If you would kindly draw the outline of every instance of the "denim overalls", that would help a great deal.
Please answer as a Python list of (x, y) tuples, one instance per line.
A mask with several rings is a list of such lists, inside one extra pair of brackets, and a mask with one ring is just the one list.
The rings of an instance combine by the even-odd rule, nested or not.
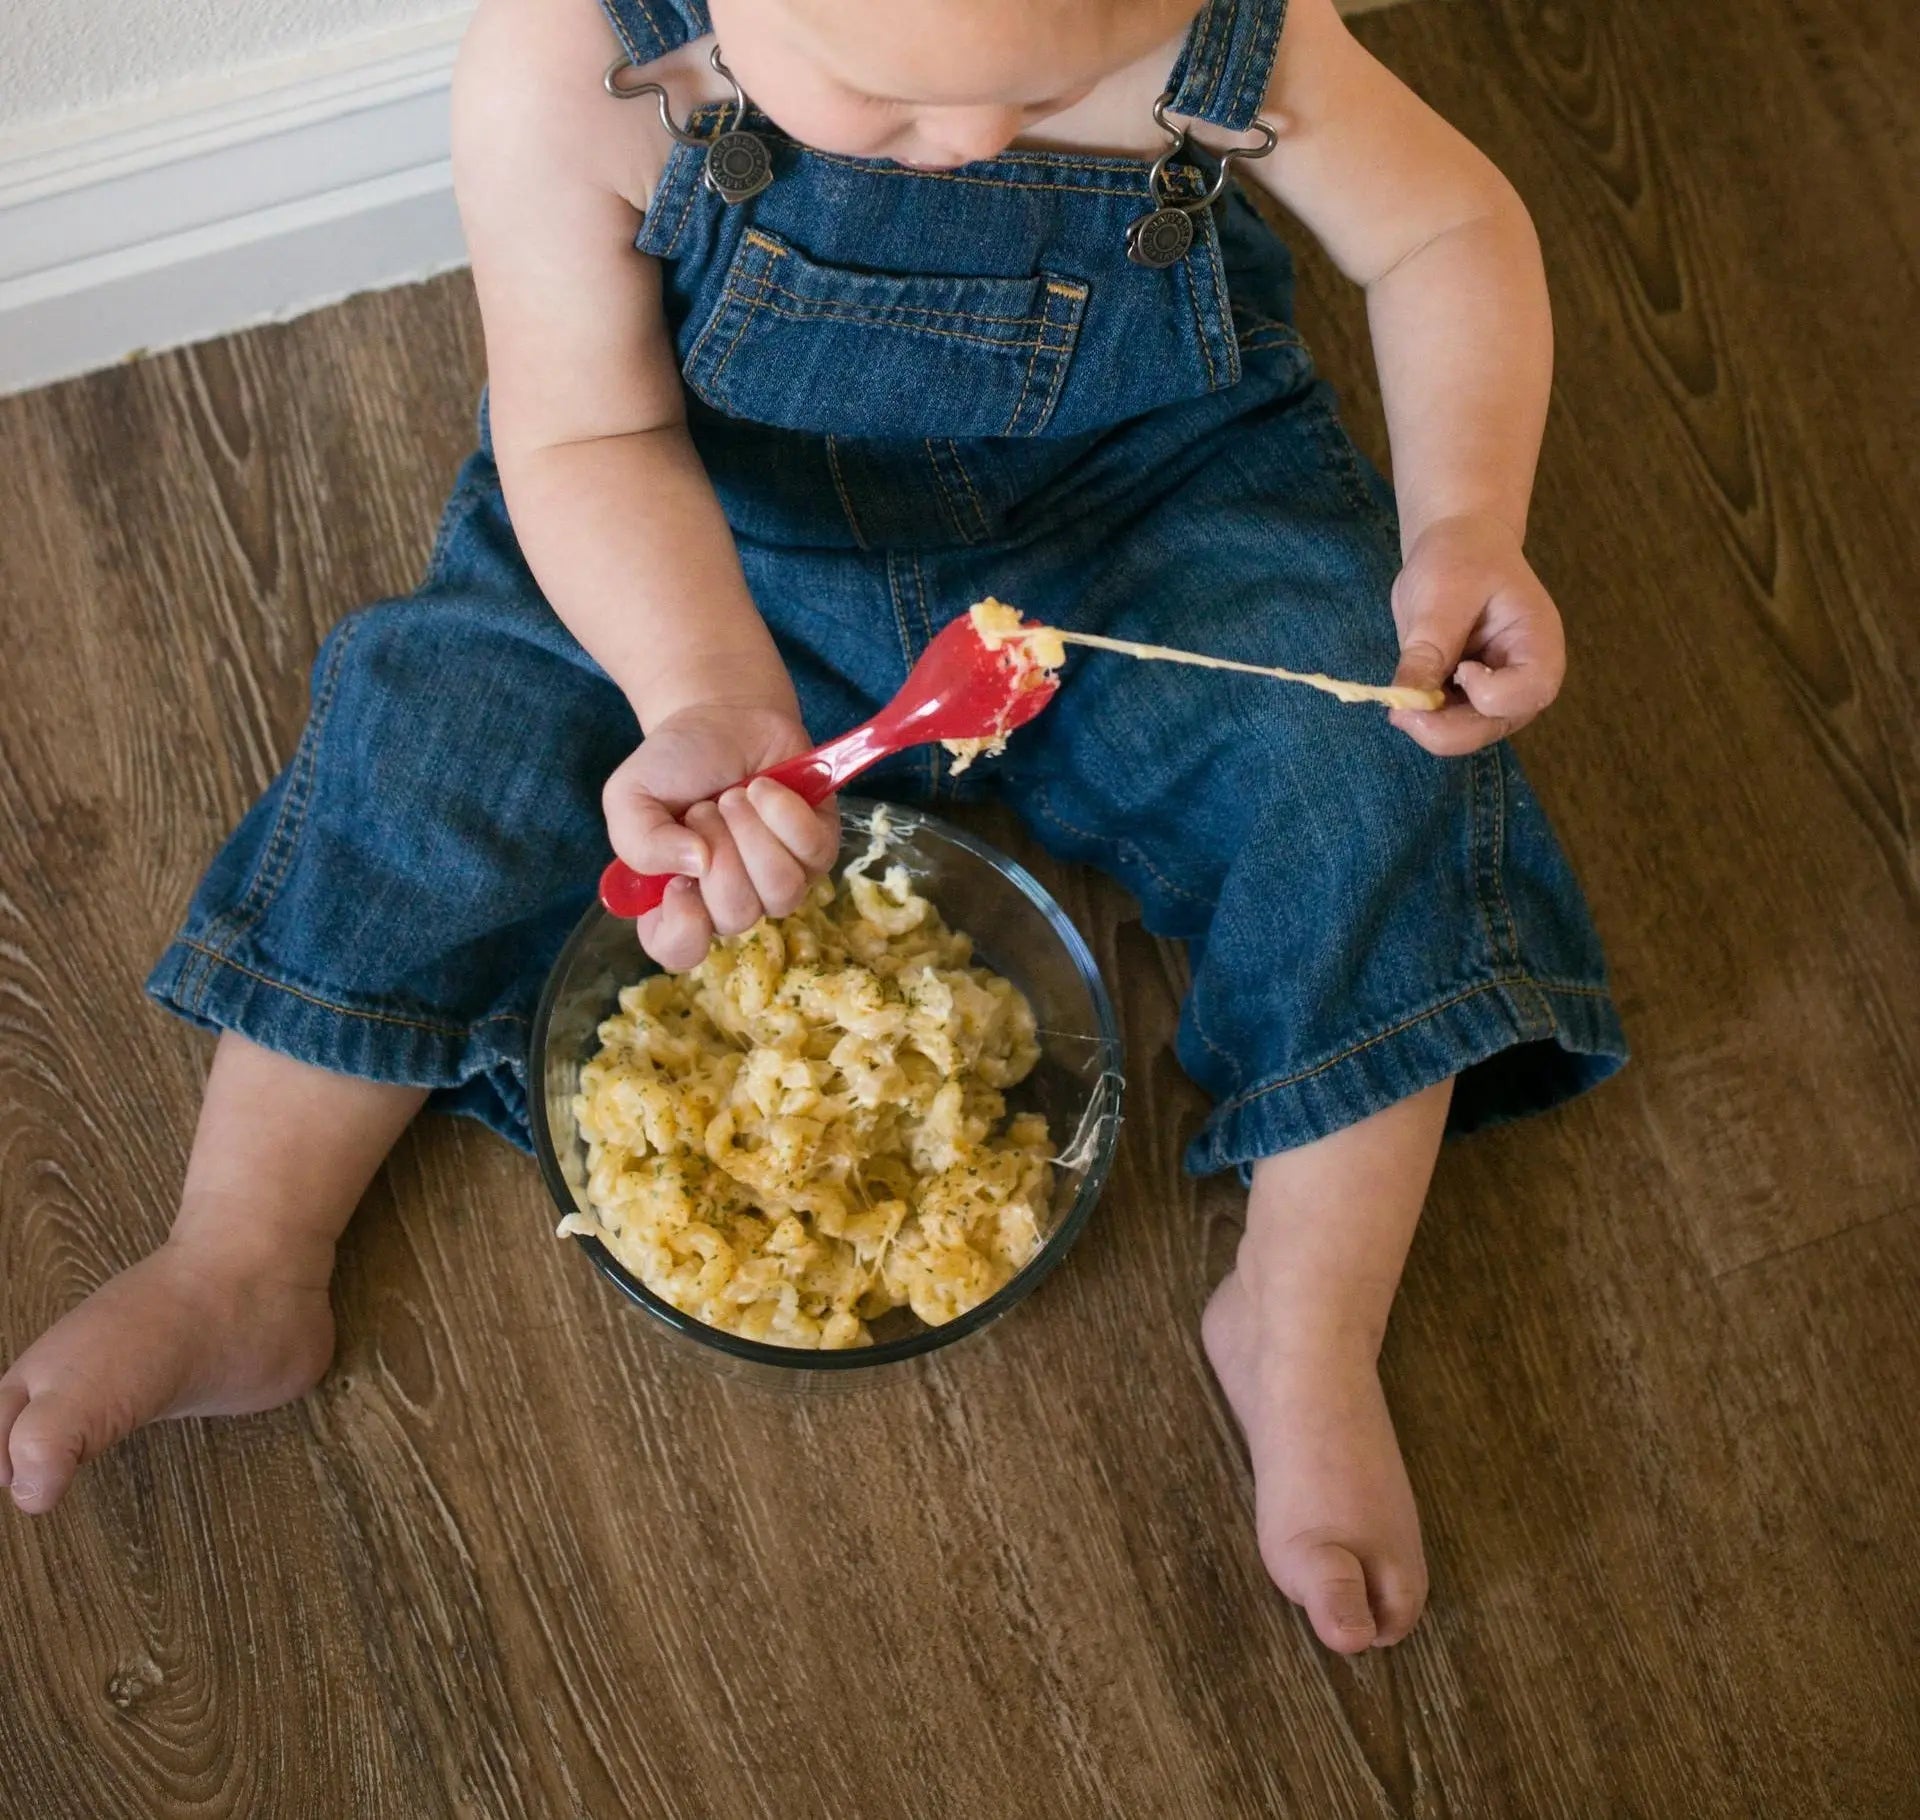
[[(816, 738), (851, 727), (886, 699), (939, 628), (989, 592), (1062, 626), (1381, 681), (1398, 659), (1388, 599), (1399, 556), (1391, 496), (1345, 436), (1290, 320), (1290, 258), (1238, 193), (1198, 217), (1191, 251), (1161, 270), (1128, 259), (1127, 229), (1151, 204), (1142, 160), (1029, 149), (939, 173), (809, 151), (749, 115), (772, 155), (771, 184), (735, 206), (702, 181), (702, 150), (675, 146), (636, 244), (660, 263), (695, 436)], [(1215, 1103), (1188, 1166), (1218, 1171), (1318, 1137), (1452, 1075), (1456, 1129), (1550, 1106), (1613, 1073), (1625, 1055), (1594, 930), (1553, 835), (1508, 748), (1437, 761), (1368, 710), (1265, 681), (1078, 652), (1056, 702), (999, 757), (955, 780), (937, 749), (896, 759), (862, 788), (918, 804), (1002, 796), (1055, 855), (1108, 871), (1138, 896), (1149, 929), (1186, 942), (1194, 966), (1178, 1054)], [(553, 615), (519, 554), (491, 457), (482, 409), (481, 449), (463, 467), (419, 591), (347, 616), (316, 658), (310, 720), (292, 762), (215, 860), (149, 989), (180, 1015), (336, 1071), (416, 1085), (526, 1146), (528, 1025), (543, 977), (608, 856), (598, 791), (640, 736), (626, 701)], [(1285, 0), (1209, 0), (1174, 71), (1175, 111), (1243, 129), (1266, 90)], [(626, 53), (639, 65), (707, 30), (701, 0), (604, 0)], [(1169, 180), (1197, 197), (1212, 173), (1182, 161)]]

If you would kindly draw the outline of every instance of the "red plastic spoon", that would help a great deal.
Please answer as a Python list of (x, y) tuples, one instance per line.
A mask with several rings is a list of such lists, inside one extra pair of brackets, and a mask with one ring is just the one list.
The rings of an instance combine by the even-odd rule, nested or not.
[[(933, 639), (892, 701), (870, 720), (833, 741), (756, 774), (774, 779), (816, 805), (883, 758), (916, 745), (944, 740), (995, 739), (1033, 719), (1055, 694), (1059, 683), (1024, 659), (1015, 643), (989, 649), (969, 616), (961, 616)], [(674, 875), (641, 875), (616, 858), (601, 875), (600, 900), (611, 915), (635, 919), (658, 907)]]

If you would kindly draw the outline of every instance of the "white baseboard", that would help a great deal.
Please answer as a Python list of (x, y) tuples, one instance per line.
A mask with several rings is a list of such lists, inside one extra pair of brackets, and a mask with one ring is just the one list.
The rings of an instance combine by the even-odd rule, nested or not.
[[(466, 263), (451, 186), (448, 94), (455, 51), (471, 5), (457, 2), (444, 17), (155, 98), (0, 138), (0, 395), (91, 371), (130, 357), (293, 316), (359, 292), (415, 281)], [(1342, 12), (1364, 12), (1394, 0), (1339, 0)]]
[(0, 142), (0, 395), (92, 370), (137, 353), (175, 346), (303, 312), (360, 291), (416, 280), (465, 263), (449, 165), (448, 90), (453, 59), (466, 14), (465, 7), (441, 19), (348, 43), (225, 83), (102, 114), (77, 116)]

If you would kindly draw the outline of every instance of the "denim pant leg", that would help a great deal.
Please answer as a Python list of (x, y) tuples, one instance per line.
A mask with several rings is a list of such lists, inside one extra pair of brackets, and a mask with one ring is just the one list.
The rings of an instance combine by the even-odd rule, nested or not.
[(525, 1146), (527, 1036), (542, 978), (569, 929), (588, 903), (607, 852), (598, 796), (606, 775), (635, 745), (638, 729), (624, 699), (553, 617), (519, 555), (490, 460), (477, 454), (463, 468), (425, 581), (417, 593), (351, 613), (328, 636), (314, 664), (310, 717), (292, 761), (221, 851), (195, 895), (184, 928), (153, 970), (148, 990), (165, 1007), (204, 1027), (235, 1030), (264, 1046), (337, 1072), (434, 1089), (434, 1105), (472, 1115)]
[[(1216, 1103), (1187, 1160), (1200, 1173), (1241, 1165), (1332, 1132), (1428, 1085), (1457, 1076), (1452, 1123), (1459, 1130), (1547, 1107), (1608, 1076), (1626, 1054), (1597, 938), (1561, 850), (1509, 747), (1450, 762), (1426, 755), (1372, 707), (1348, 706), (1290, 684), (1078, 651), (1056, 703), (1010, 747), (998, 784), (1055, 854), (1109, 870), (1139, 897), (1149, 928), (1189, 943), (1195, 976), (1178, 1037), (1182, 1063)], [(1325, 387), (1309, 383), (1179, 451), (1157, 450), (1154, 465), (1168, 480), (1013, 553), (993, 580), (1024, 608), (1079, 629), (1357, 679), (1387, 681), (1398, 658), (1388, 594), (1400, 561), (1390, 494), (1338, 427)], [(942, 594), (967, 591), (957, 574)]]
[[(623, 696), (553, 615), (519, 553), (491, 459), (483, 451), (463, 467), (425, 581), (415, 594), (352, 613), (331, 632), (314, 663), (311, 713), (294, 758), (216, 857), (147, 986), (160, 1005), (206, 1028), (235, 1030), (263, 1046), (336, 1072), (432, 1089), (431, 1107), (473, 1116), (527, 1149), (526, 1045), (543, 980), (609, 858), (599, 795), (607, 775), (634, 749), (640, 730)], [(858, 723), (900, 684), (907, 663), (882, 566), (854, 552), (784, 553), (750, 545), (742, 549), (750, 582), (774, 626), (809, 725), (821, 737)], [(881, 789), (910, 799), (916, 773), (905, 772)]]

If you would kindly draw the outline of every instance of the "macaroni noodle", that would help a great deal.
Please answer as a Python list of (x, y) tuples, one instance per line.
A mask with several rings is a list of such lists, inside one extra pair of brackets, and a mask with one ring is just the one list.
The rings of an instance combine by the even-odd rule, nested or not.
[[(1007, 649), (1013, 665), (1015, 693), (1050, 682), (1066, 659), (1061, 636), (1048, 627), (1025, 628), (1019, 612), (991, 597), (970, 608), (970, 620), (988, 651)], [(1003, 726), (988, 736), (944, 740), (939, 742), (954, 759), (950, 774), (957, 777), (980, 758), (998, 756), (1005, 751), (1010, 731)]]
[(930, 1325), (949, 1321), (997, 1291), (1040, 1250), (1051, 1180), (1047, 1123), (1034, 1113), (1008, 1117), (1004, 1092), (1028, 1076), (1040, 1056), (1032, 1010), (1010, 981), (972, 963), (971, 939), (950, 929), (897, 865), (871, 877), (885, 829), (877, 815), (873, 848), (847, 869), (840, 890), (821, 880), (799, 912), (718, 942), (690, 974), (652, 976), (624, 990), (582, 1075), (574, 1112), (588, 1150), (588, 1215), (569, 1214), (559, 1231), (592, 1235), (651, 1290), (684, 1312), (735, 1335), (797, 1347), (839, 1348), (869, 1343), (868, 1320), (903, 1304)]

